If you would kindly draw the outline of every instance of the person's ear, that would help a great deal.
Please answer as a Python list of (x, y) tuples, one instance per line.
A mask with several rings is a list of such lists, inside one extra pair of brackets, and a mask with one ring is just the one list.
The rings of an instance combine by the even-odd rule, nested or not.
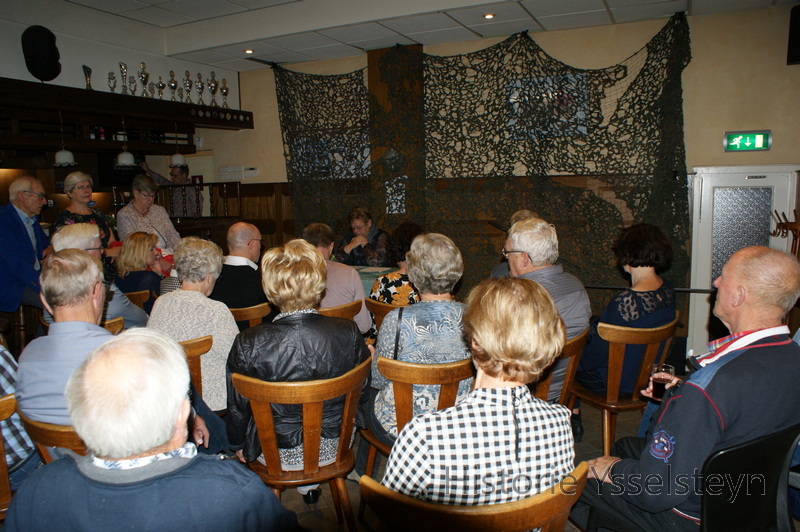
[(735, 294), (732, 302), (732, 306), (737, 307), (743, 305), (746, 300), (747, 296), (747, 291), (745, 285), (737, 285), (735, 289)]
[(44, 295), (40, 292), (39, 296), (42, 303), (44, 307), (51, 315), (52, 316), (54, 316), (54, 312), (45, 299)]

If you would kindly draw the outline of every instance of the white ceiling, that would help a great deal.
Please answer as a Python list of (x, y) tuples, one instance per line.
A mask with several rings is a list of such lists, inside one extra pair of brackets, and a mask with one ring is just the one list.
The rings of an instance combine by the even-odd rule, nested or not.
[[(368, 50), (402, 44), (432, 45), (506, 35), (526, 30), (535, 32), (624, 23), (655, 18), (665, 18), (681, 10), (691, 16), (767, 7), (780, 4), (794, 4), (799, 0), (509, 0), (488, 3), (484, 0), (59, 0), (79, 11), (85, 7), (146, 24), (164, 31), (165, 55), (238, 71), (266, 68), (264, 62), (278, 63), (333, 59), (363, 54)], [(495, 15), (491, 20), (484, 17), (489, 13)], [(252, 56), (244, 53), (251, 48)]]

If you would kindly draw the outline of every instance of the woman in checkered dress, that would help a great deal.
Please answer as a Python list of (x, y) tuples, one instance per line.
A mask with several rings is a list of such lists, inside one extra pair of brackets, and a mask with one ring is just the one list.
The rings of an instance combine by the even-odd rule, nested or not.
[(464, 318), (464, 328), (477, 370), (474, 390), (456, 406), (417, 417), (405, 426), (393, 447), (382, 483), (399, 492), (425, 500), (454, 505), (471, 505), (501, 503), (520, 499), (540, 492), (559, 482), (573, 469), (574, 449), (569, 409), (533, 398), (526, 385), (535, 382), (560, 353), (565, 339), (565, 329), (548, 292), (535, 282), (519, 278), (492, 278), (483, 282), (470, 293)]

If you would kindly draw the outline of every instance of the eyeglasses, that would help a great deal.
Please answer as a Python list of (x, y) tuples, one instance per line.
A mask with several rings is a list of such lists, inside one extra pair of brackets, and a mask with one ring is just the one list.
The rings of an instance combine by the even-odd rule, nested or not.
[(78, 185), (74, 187), (73, 186), (73, 190), (92, 190), (93, 186), (88, 184), (86, 185)]
[(150, 194), (143, 192), (140, 193), (140, 194), (145, 197), (151, 199), (155, 198), (158, 195), (156, 194)]
[(355, 225), (350, 227), (353, 232), (360, 231), (366, 228), (366, 225), (356, 226)]
[(503, 248), (502, 253), (505, 258), (508, 258), (508, 255), (514, 253), (526, 253), (525, 251), (517, 250), (508, 250), (504, 249)]
[(46, 200), (46, 195), (43, 193), (39, 193), (28, 190), (24, 190), (23, 192), (36, 196), (37, 196), (42, 200)]
[(256, 241), (261, 245), (263, 245), (263, 239), (250, 239), (250, 241), (248, 243), (255, 241)]
[(102, 253), (104, 249), (101, 245), (101, 247), (85, 248), (83, 249), (88, 252), (91, 251), (99, 251)]
[(172, 177), (177, 177), (183, 174), (181, 173), (183, 172), (170, 172), (169, 176), (170, 175)]

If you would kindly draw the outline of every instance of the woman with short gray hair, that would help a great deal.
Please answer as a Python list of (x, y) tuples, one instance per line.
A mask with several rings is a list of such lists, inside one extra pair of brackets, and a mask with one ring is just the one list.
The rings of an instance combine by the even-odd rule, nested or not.
[(180, 342), (213, 335), (212, 349), (201, 357), (203, 398), (214, 411), (225, 410), (227, 404), (225, 366), (230, 349), (239, 330), (228, 307), (220, 302), (209, 299), (222, 268), (222, 251), (215, 243), (195, 237), (186, 237), (179, 242), (174, 251), (175, 266), (181, 285), (180, 289), (163, 295), (156, 299), (147, 326), (166, 334)]
[[(132, 178), (132, 189), (133, 199), (117, 213), (117, 225), (120, 236), (123, 240), (130, 234), (137, 231), (141, 231), (155, 234), (158, 238), (158, 245), (160, 249), (172, 250), (178, 243), (181, 237), (172, 223), (166, 210), (161, 206), (154, 203), (157, 197), (158, 186), (152, 178), (142, 174)], [(164, 252), (165, 256), (171, 253)]]

